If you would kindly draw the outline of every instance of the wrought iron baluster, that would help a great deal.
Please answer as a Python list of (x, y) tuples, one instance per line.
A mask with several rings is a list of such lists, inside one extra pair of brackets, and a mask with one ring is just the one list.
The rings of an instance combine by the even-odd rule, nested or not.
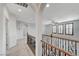
[(61, 47), (61, 38), (60, 40), (60, 49)]
[(61, 39), (62, 41), (62, 47), (64, 50), (64, 43), (63, 39)]
[(46, 57), (47, 55), (47, 43), (46, 45)]
[(48, 44), (48, 54), (46, 55), (50, 56), (50, 49)]
[(53, 48), (53, 56), (55, 56), (55, 48)]
[(50, 56), (50, 48), (48, 48), (48, 54), (46, 55)]
[[(51, 44), (52, 46), (52, 34), (51, 36)], [(51, 46), (51, 51), (52, 51), (52, 47)]]
[(44, 56), (45, 54), (45, 42), (44, 44)]
[(50, 48), (49, 46), (48, 51), (48, 56), (51, 56), (51, 53), (52, 47)]
[(53, 55), (53, 46), (50, 53), (50, 55), (54, 56)]
[(59, 46), (59, 37), (58, 39), (58, 48)]
[(57, 47), (59, 47), (59, 39), (57, 37)]
[(68, 41), (68, 52), (69, 50), (69, 39)]
[(67, 48), (66, 47), (66, 40), (64, 40), (65, 42), (65, 52)]
[(77, 42), (75, 40), (75, 55), (77, 55)]
[(42, 57), (44, 54), (44, 43), (42, 41)]
[(55, 49), (55, 57), (56, 55), (56, 47)]
[[(42, 43), (42, 57), (43, 55), (43, 41)], [(42, 41), (43, 39), (43, 34), (42, 36)]]
[(54, 48), (52, 46), (52, 56), (54, 56)]
[(61, 51), (59, 49), (59, 56), (61, 56)]
[(73, 41), (71, 41), (71, 53), (74, 53), (73, 46)]

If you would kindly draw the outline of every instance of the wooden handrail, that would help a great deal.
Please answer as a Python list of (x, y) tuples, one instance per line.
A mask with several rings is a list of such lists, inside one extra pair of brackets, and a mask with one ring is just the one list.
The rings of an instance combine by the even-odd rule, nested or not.
[(27, 35), (30, 36), (30, 37), (35, 39), (35, 37), (29, 34)]
[(49, 35), (43, 34), (43, 36), (46, 36), (55, 38), (59, 38), (60, 39), (72, 41), (79, 42), (79, 38), (77, 37), (66, 35), (59, 34), (55, 34)]
[(68, 52), (63, 49), (57, 47), (46, 42), (42, 40), (40, 41), (48, 45), (48, 48), (52, 48), (51, 47), (56, 49), (57, 50), (58, 50), (64, 53), (69, 56), (70, 56), (74, 55)]

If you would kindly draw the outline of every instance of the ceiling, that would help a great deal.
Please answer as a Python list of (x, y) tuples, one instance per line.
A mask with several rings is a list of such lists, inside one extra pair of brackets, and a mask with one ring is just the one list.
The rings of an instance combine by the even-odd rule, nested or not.
[(79, 19), (79, 3), (54, 3), (50, 4), (50, 7), (46, 8), (45, 7), (44, 14), (44, 18), (49, 20), (52, 21), (52, 20), (56, 22), (61, 22), (73, 20)]
[[(50, 6), (45, 8), (43, 13), (44, 19), (44, 24), (48, 24), (52, 22), (52, 21), (59, 22), (67, 21), (79, 19), (79, 3), (69, 3), (71, 4), (67, 3), (52, 3), (48, 5), (50, 5)], [(35, 23), (35, 17), (34, 19), (35, 16), (33, 11), (31, 7), (29, 5), (27, 8), (14, 4), (7, 4), (7, 6), (10, 12), (16, 15), (18, 19), (17, 20), (23, 21), (27, 23), (33, 23), (31, 24)], [(23, 10), (20, 12), (17, 10), (19, 9)]]
[(17, 18), (17, 20), (23, 21), (27, 23), (34, 23), (36, 21), (33, 21), (34, 17), (34, 13), (30, 6), (29, 6), (26, 8), (22, 6), (15, 4), (10, 3), (12, 4), (7, 4), (7, 5), (9, 12), (10, 12), (16, 16)]

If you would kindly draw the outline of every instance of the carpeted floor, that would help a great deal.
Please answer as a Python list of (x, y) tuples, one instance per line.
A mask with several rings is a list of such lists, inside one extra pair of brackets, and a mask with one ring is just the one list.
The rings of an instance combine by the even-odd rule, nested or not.
[(22, 39), (18, 40), (18, 41), (16, 46), (11, 48), (7, 50), (7, 56), (34, 56), (34, 55), (26, 43), (27, 42), (23, 39)]

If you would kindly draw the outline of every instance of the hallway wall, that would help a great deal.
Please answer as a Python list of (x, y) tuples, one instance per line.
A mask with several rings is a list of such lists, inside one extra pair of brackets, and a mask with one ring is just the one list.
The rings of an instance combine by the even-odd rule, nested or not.
[(26, 39), (27, 42), (27, 37), (28, 25), (20, 21), (16, 21), (16, 26), (17, 30), (16, 28), (17, 32), (17, 40), (22, 39)]
[[(2, 50), (3, 50), (2, 46), (3, 48), (3, 19), (0, 15), (0, 55), (3, 55)], [(0, 11), (1, 11), (1, 10), (0, 9)], [(1, 13), (0, 12), (0, 14), (1, 14)]]
[(28, 27), (28, 34), (32, 35), (32, 36), (36, 37), (36, 29), (35, 25), (33, 25), (29, 24)]
[(9, 17), (7, 18), (8, 20), (8, 27), (7, 25), (8, 29), (8, 32), (7, 30), (8, 34), (7, 36), (9, 37), (6, 39), (8, 43), (8, 47), (7, 45), (8, 49), (13, 47), (16, 46), (17, 42), (18, 39), (22, 39), (27, 38), (27, 24), (25, 27), (25, 24), (21, 22), (20, 21), (20, 25), (19, 23), (20, 30), (17, 29), (18, 25), (17, 27), (18, 21), (17, 22), (18, 18), (15, 14), (14, 14), (9, 11), (7, 7), (7, 15), (5, 15)]
[[(18, 21), (18, 17), (17, 19), (16, 15), (10, 13), (9, 16), (10, 17), (8, 23), (8, 38), (9, 36), (8, 41), (8, 47), (11, 48), (15, 46), (16, 46), (17, 42), (17, 40), (22, 39), (26, 39), (27, 38), (27, 30), (28, 32), (27, 26), (28, 28), (27, 24), (24, 23), (20, 21)], [(27, 41), (28, 40), (26, 40), (26, 41)]]
[(0, 56), (6, 55), (6, 36), (5, 33), (6, 35), (5, 26), (5, 19), (4, 15), (5, 17), (3, 10), (4, 12), (4, 5), (6, 4), (0, 4), (0, 9), (1, 7), (0, 12)]
[(45, 25), (44, 28), (44, 34), (51, 34), (52, 32), (52, 25), (50, 23), (49, 25)]
[(16, 38), (17, 40), (16, 33), (16, 18), (15, 18), (11, 16), (9, 17), (11, 17), (8, 22), (8, 34), (9, 40), (8, 41), (9, 45), (8, 43), (9, 48), (10, 48), (16, 45)]
[[(73, 23), (74, 31), (73, 29), (74, 35), (72, 35), (78, 37), (79, 35), (79, 20), (74, 20), (72, 21), (68, 21), (60, 23), (61, 24)], [(52, 32), (52, 25), (45, 25), (44, 35), (45, 34), (51, 34)], [(65, 33), (65, 29), (64, 30), (64, 35)], [(56, 24), (56, 26), (58, 25), (60, 24)], [(57, 31), (58, 33), (58, 28)], [(65, 28), (65, 26), (63, 27)]]
[[(0, 56), (3, 55), (5, 56), (6, 54), (6, 48), (8, 48), (8, 49), (13, 47), (16, 46), (18, 38), (19, 39), (26, 39), (27, 42), (27, 35), (28, 27), (27, 23), (20, 22), (22, 23), (20, 23), (21, 27), (20, 25), (20, 31), (17, 30), (17, 21), (15, 20), (18, 20), (16, 15), (10, 12), (10, 10), (7, 10), (9, 9), (5, 6), (4, 8), (4, 5), (7, 5), (5, 4), (0, 4), (0, 9), (1, 7), (0, 12)], [(6, 21), (7, 21), (7, 22), (6, 23)], [(6, 26), (6, 24), (7, 24), (7, 25)]]
[(61, 24), (73, 23), (73, 28), (74, 26), (73, 32), (74, 36), (78, 37), (79, 35), (79, 20), (74, 20), (72, 21), (62, 22)]

